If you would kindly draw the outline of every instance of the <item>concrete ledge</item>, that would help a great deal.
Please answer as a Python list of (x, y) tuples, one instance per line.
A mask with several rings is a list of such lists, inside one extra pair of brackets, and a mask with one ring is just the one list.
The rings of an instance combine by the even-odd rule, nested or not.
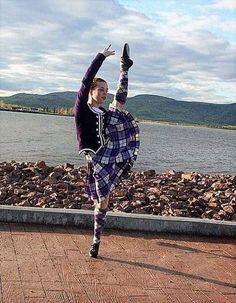
[[(236, 222), (224, 221), (218, 221), (206, 219), (200, 219), (177, 217), (167, 217), (147, 215), (108, 212), (106, 228), (135, 231), (151, 232), (156, 233), (175, 233), (223, 237), (232, 237), (236, 238)], [(64, 225), (77, 226), (83, 228), (93, 228), (93, 211), (80, 210), (62, 209), (35, 208), (31, 207), (4, 206), (0, 204), (0, 222), (28, 223)]]

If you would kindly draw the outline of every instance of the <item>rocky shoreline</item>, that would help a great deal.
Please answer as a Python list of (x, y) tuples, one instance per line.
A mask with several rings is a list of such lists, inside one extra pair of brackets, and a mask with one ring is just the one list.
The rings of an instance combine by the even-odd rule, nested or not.
[[(165, 173), (158, 174), (153, 170), (139, 172), (131, 172), (128, 179), (123, 179), (121, 183), (115, 188), (111, 195), (109, 209), (114, 212), (121, 212), (168, 216), (175, 216), (199, 218), (206, 218), (218, 220), (236, 221), (236, 176), (228, 175), (211, 175), (194, 172), (190, 173), (178, 172), (171, 170)], [(44, 161), (32, 162), (17, 162), (13, 161), (0, 163), (0, 204), (5, 205), (26, 206), (48, 208), (59, 208), (82, 209), (92, 210), (94, 208), (93, 203), (84, 192), (84, 179), (86, 175), (86, 167), (80, 167), (76, 168), (69, 163), (54, 167), (46, 165)]]

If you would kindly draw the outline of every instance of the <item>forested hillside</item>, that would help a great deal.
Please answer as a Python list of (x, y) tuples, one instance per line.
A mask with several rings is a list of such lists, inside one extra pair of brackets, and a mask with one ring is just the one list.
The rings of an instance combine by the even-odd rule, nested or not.
[[(154, 120), (184, 123), (211, 125), (236, 125), (236, 103), (228, 104), (217, 104), (198, 102), (179, 101), (174, 99), (156, 95), (145, 95), (139, 95), (129, 98), (126, 105), (127, 110), (131, 112), (137, 119)], [(0, 97), (0, 101), (7, 103), (10, 103), (23, 106), (45, 108), (69, 108), (73, 106), (76, 95), (76, 92), (71, 92), (57, 92), (43, 95), (31, 94), (18, 94), (8, 97)], [(104, 106), (107, 107), (109, 102), (112, 100), (113, 96), (109, 94)]]

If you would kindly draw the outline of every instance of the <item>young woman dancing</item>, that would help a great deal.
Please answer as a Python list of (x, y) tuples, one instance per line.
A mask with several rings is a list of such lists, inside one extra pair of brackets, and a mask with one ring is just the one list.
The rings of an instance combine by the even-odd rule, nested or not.
[(128, 70), (133, 64), (129, 54), (129, 45), (126, 43), (123, 48), (120, 63), (120, 72), (117, 90), (113, 102), (109, 105), (109, 110), (105, 110), (102, 105), (106, 98), (108, 93), (108, 84), (104, 79), (95, 77), (104, 60), (108, 57), (114, 55), (116, 51), (110, 50), (111, 44), (100, 53), (98, 53), (90, 65), (82, 80), (81, 86), (78, 92), (74, 107), (74, 111), (79, 149), (79, 153), (85, 153), (88, 165), (85, 189), (88, 194), (95, 203), (94, 218), (94, 234), (92, 246), (89, 251), (89, 255), (96, 258), (98, 254), (101, 236), (104, 225), (109, 202), (109, 195), (114, 186), (128, 173), (137, 157), (139, 146), (139, 129), (131, 114), (126, 111), (124, 107), (127, 98), (128, 86)]

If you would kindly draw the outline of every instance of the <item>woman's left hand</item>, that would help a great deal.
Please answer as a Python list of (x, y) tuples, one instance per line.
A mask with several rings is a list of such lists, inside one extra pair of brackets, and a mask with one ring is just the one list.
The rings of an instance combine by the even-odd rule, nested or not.
[(124, 105), (118, 101), (114, 99), (112, 103), (112, 106), (118, 109), (123, 112), (124, 111), (125, 111)]
[(102, 54), (106, 57), (113, 55), (115, 55), (115, 51), (114, 50), (110, 50), (111, 44), (109, 46), (105, 48), (102, 52)]

